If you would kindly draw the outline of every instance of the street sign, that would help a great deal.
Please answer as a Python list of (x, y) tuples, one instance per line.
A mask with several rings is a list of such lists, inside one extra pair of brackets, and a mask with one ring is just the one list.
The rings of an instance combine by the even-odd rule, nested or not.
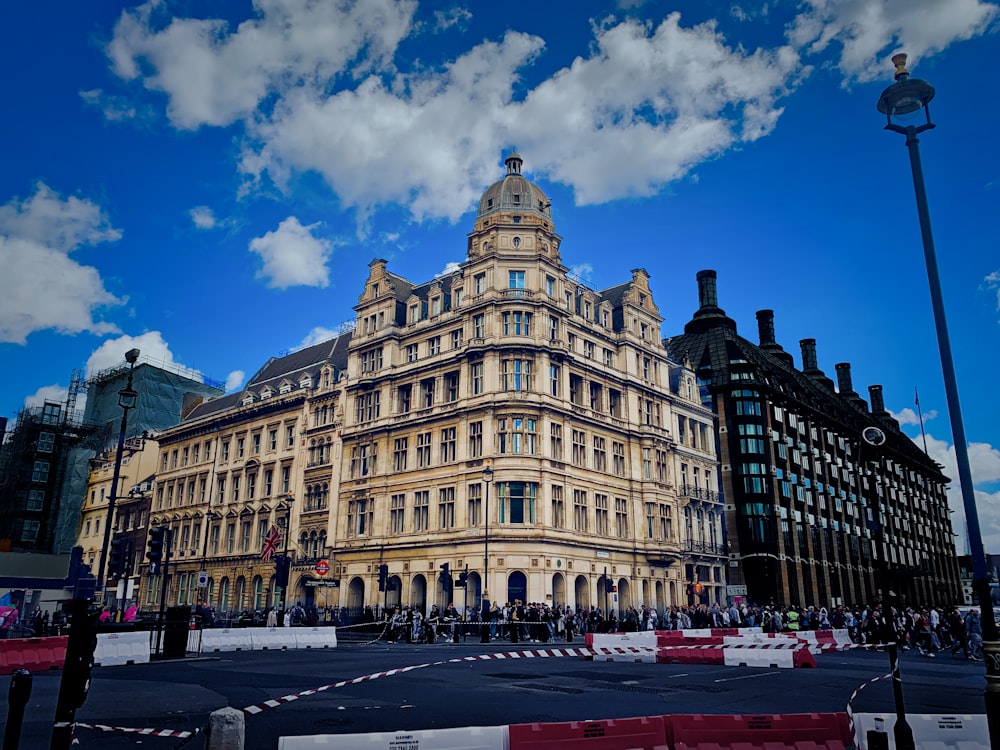
[(318, 561), (315, 567), (315, 571), (318, 575), (323, 576), (327, 575), (330, 570), (330, 566), (327, 560), (323, 559), (323, 560)]
[(747, 587), (744, 585), (727, 585), (727, 591), (728, 595), (733, 596), (747, 596)]
[(208, 585), (209, 576), (207, 571), (199, 571), (197, 577), (197, 586), (202, 589)]

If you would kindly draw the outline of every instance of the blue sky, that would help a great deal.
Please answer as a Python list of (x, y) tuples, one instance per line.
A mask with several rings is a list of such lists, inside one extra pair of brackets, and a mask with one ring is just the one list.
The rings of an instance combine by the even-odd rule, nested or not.
[[(987, 549), (1000, 553), (1000, 397), (994, 384), (1000, 365), (1000, 253), (997, 248), (1000, 102), (987, 92), (999, 51), (1000, 8), (982, 0), (848, 0), (544, 2), (530, 8), (473, 2), (164, 1), (145, 3), (23, 3), (5, 6), (0, 36), (6, 106), (0, 122), (4, 167), (0, 172), (0, 414), (13, 418), (24, 403), (64, 397), (73, 367), (89, 372), (119, 363), (133, 345), (150, 358), (191, 368), (236, 390), (267, 358), (329, 334), (350, 319), (371, 258), (388, 258), (391, 271), (421, 282), (463, 259), (477, 197), (502, 174), (503, 155), (513, 146), (524, 156), (526, 173), (550, 195), (564, 260), (589, 286), (601, 289), (628, 279), (630, 268), (647, 268), (668, 336), (681, 331), (698, 304), (694, 274), (705, 267), (718, 270), (720, 302), (746, 337), (756, 341), (755, 310), (774, 308), (777, 339), (799, 359), (799, 339), (817, 338), (820, 366), (833, 378), (836, 362), (851, 361), (856, 390), (882, 383), (887, 405), (915, 437), (914, 388), (919, 389), (931, 453), (957, 477), (904, 138), (886, 131), (874, 104), (892, 78), (891, 53), (908, 51), (913, 74), (938, 89), (931, 111), (939, 128), (921, 137), (924, 170)], [(961, 529), (961, 501), (952, 500)]]

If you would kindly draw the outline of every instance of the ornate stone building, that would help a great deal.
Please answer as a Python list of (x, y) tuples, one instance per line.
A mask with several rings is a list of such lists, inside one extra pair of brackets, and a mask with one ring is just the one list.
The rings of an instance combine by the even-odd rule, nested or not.
[[(725, 598), (722, 502), (718, 491), (713, 415), (701, 402), (693, 372), (671, 361), (661, 341), (659, 313), (644, 269), (633, 270), (629, 281), (598, 292), (573, 279), (563, 264), (547, 196), (521, 174), (522, 160), (515, 152), (506, 159), (507, 174), (483, 193), (468, 244), (467, 259), (454, 271), (418, 285), (388, 271), (386, 260), (373, 260), (359, 300), (344, 392), (343, 462), (340, 468), (340, 501), (335, 506), (335, 572), (341, 582), (341, 604), (350, 607), (387, 603), (477, 605), (483, 598), (606, 607), (687, 603), (690, 583), (706, 601)], [(453, 588), (453, 580), (467, 571), (467, 587)], [(380, 567), (387, 578), (380, 592)]]
[(956, 602), (961, 593), (944, 475), (940, 467), (903, 434), (884, 405), (881, 385), (869, 386), (871, 406), (854, 391), (849, 363), (836, 364), (837, 385), (819, 369), (815, 339), (801, 340), (802, 370), (795, 368), (793, 358), (775, 341), (773, 311), (758, 311), (759, 345), (738, 336), (736, 324), (718, 305), (715, 271), (698, 273), (700, 306), (682, 334), (666, 342), (671, 355), (695, 368), (707, 402), (718, 415), (721, 474), (727, 500), (726, 517), (730, 557), (730, 584), (745, 586), (750, 600), (760, 604), (805, 605), (866, 604), (893, 590), (907, 603)]
[[(160, 453), (150, 511), (151, 526), (166, 525), (174, 532), (167, 604), (191, 604), (204, 597), (222, 612), (263, 609), (281, 603), (281, 591), (275, 584), (275, 562), (260, 559), (264, 539), (273, 524), (282, 532), (277, 554), (287, 552), (294, 559), (289, 584), (288, 603), (313, 597), (315, 588), (306, 586), (318, 561), (327, 557), (332, 543), (331, 507), (336, 501), (339, 451), (338, 381), (346, 364), (349, 333), (267, 362), (240, 392), (198, 405), (178, 426), (158, 434)], [(148, 608), (158, 606), (162, 574), (151, 577), (139, 603)], [(198, 573), (207, 572), (205, 586), (199, 586)]]

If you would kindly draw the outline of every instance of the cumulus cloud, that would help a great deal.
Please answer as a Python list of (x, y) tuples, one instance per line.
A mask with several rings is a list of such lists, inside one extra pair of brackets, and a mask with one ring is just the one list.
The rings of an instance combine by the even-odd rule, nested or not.
[(79, 264), (69, 256), (80, 247), (118, 241), (122, 233), (113, 227), (99, 206), (93, 202), (72, 196), (63, 198), (46, 185), (39, 182), (33, 196), (23, 201), (14, 200), (0, 207), (0, 308), (0, 342), (25, 343), (28, 335), (38, 330), (51, 329), (70, 334), (85, 332), (100, 334), (118, 332), (117, 326), (94, 319), (101, 308), (123, 304), (123, 300), (107, 291), (97, 269)]
[(303, 286), (326, 287), (329, 283), (327, 263), (333, 250), (333, 242), (313, 236), (313, 231), (319, 224), (303, 226), (296, 217), (289, 217), (280, 223), (277, 229), (251, 241), (248, 248), (263, 259), (263, 267), (257, 272), (257, 278), (266, 279), (269, 288), (286, 289), (292, 286)]
[[(921, 422), (920, 417), (914, 409), (907, 407), (898, 412), (894, 412), (890, 410), (890, 414), (902, 425), (920, 426)], [(939, 413), (935, 410), (930, 410), (927, 412), (923, 413), (923, 421), (925, 423), (936, 418)]]
[(467, 8), (461, 7), (456, 7), (446, 11), (439, 10), (434, 12), (434, 32), (439, 33), (456, 26), (463, 30), (467, 27), (473, 16), (471, 12)]
[(271, 93), (302, 85), (320, 90), (350, 67), (353, 75), (388, 64), (402, 38), (409, 32), (417, 2), (413, 0), (369, 0), (359, 3), (333, 3), (304, 0), (255, 0), (255, 16), (233, 29), (222, 19), (169, 18), (162, 3), (154, 0), (122, 12), (115, 27), (113, 38), (106, 50), (115, 73), (126, 80), (140, 79), (145, 88), (168, 95), (167, 113), (176, 128), (195, 129), (204, 125), (224, 126), (251, 115)]
[[(996, 553), (1000, 548), (1000, 501), (1000, 492), (989, 492), (989, 485), (1000, 481), (1000, 450), (987, 443), (971, 443), (968, 450), (970, 467), (975, 490), (977, 513), (986, 550)], [(966, 553), (967, 529), (954, 444), (927, 435), (928, 452), (931, 458), (942, 465), (944, 473), (952, 480), (948, 492), (949, 506), (955, 512), (952, 516), (958, 553)], [(922, 447), (919, 436), (913, 440)]]
[(161, 331), (150, 331), (137, 336), (124, 335), (104, 342), (90, 355), (85, 366), (85, 378), (106, 369), (115, 368), (125, 364), (125, 353), (134, 348), (140, 349), (140, 362), (145, 361), (160, 366), (165, 366), (177, 371), (194, 380), (203, 381), (203, 376), (201, 372), (178, 362), (174, 357), (169, 345), (164, 339)]
[(986, 276), (981, 285), (981, 289), (996, 296), (996, 311), (1000, 312), (1000, 270), (997, 270)]
[[(771, 133), (782, 114), (781, 102), (810, 72), (799, 54), (839, 53), (839, 67), (848, 81), (888, 77), (881, 58), (902, 43), (916, 59), (986, 30), (998, 8), (981, 0), (807, 0), (787, 31), (787, 45), (753, 51), (727, 42), (714, 22), (685, 26), (676, 12), (655, 23), (609, 18), (595, 24), (589, 51), (528, 90), (521, 79), (545, 50), (545, 40), (513, 29), (498, 39), (484, 40), (443, 63), (397, 59), (400, 42), (425, 31), (414, 19), (416, 2), (314, 3), (303, 0), (257, 0), (253, 17), (235, 26), (220, 19), (171, 18), (164, 4), (153, 1), (122, 12), (107, 50), (114, 71), (125, 80), (165, 95), (169, 120), (181, 130), (241, 123), (244, 137), (238, 167), (245, 179), (243, 193), (272, 186), (286, 190), (296, 175), (315, 171), (356, 215), (363, 233), (373, 212), (385, 204), (401, 204), (416, 221), (441, 218), (456, 222), (497, 176), (497, 146), (517, 142), (534, 173), (570, 186), (579, 205), (654, 194), (671, 182), (691, 177), (697, 165)], [(429, 24), (439, 28), (468, 22), (467, 9), (440, 10)], [(768, 14), (773, 2), (753, 10), (733, 5), (733, 16), (746, 20)], [(628, 12), (643, 0), (619, 0), (618, 8)]]
[(214, 228), (219, 224), (211, 208), (207, 206), (197, 206), (189, 210), (189, 214), (194, 225), (197, 229), (208, 230)]
[(90, 106), (100, 109), (105, 119), (112, 122), (135, 119), (138, 115), (136, 106), (123, 97), (106, 93), (101, 88), (79, 91), (80, 98)]
[(887, 57), (898, 50), (909, 53), (911, 66), (922, 58), (943, 50), (954, 42), (969, 39), (984, 32), (997, 17), (1000, 10), (997, 5), (979, 0), (950, 0), (946, 3), (935, 0), (804, 0), (805, 11), (797, 17), (788, 30), (788, 39), (795, 46), (813, 54), (824, 52), (835, 42), (839, 52), (838, 66), (847, 83), (854, 81), (891, 80), (892, 71)]
[(460, 270), (460, 263), (458, 262), (452, 261), (447, 263), (443, 269), (435, 275), (435, 279), (436, 278), (452, 274)]
[(68, 395), (68, 387), (56, 384), (40, 387), (35, 393), (30, 395), (25, 398), (24, 405), (27, 408), (39, 407), (43, 406), (45, 402), (56, 402), (61, 404), (65, 403)]
[(593, 268), (591, 264), (587, 263), (572, 266), (569, 271), (569, 276), (574, 279), (585, 284), (588, 284), (593, 274)]
[(244, 122), (247, 137), (240, 165), (251, 186), (266, 178), (283, 188), (296, 172), (317, 171), (346, 205), (357, 210), (361, 224), (380, 204), (404, 204), (415, 219), (435, 218), (458, 219), (496, 176), (497, 145), (515, 141), (535, 159), (534, 169), (571, 186), (581, 204), (649, 194), (740, 141), (751, 141), (770, 132), (782, 112), (777, 103), (803, 72), (793, 48), (749, 51), (727, 45), (713, 23), (683, 28), (676, 13), (654, 26), (630, 20), (595, 25), (592, 50), (517, 99), (521, 74), (545, 48), (543, 39), (516, 31), (480, 43), (436, 68), (417, 63), (412, 71), (398, 70), (392, 56), (400, 40), (415, 33), (411, 3), (371, 2), (342, 7), (298, 2), (257, 2), (257, 16), (233, 29), (221, 20), (163, 18), (154, 3), (123, 12), (107, 51), (119, 76), (167, 94), (167, 115), (181, 129)]
[(230, 372), (225, 381), (225, 392), (230, 393), (239, 390), (242, 386), (246, 377), (246, 373), (242, 370), (235, 370)]
[(326, 341), (340, 335), (343, 329), (339, 330), (330, 329), (325, 327), (317, 326), (310, 330), (298, 347), (303, 348)]

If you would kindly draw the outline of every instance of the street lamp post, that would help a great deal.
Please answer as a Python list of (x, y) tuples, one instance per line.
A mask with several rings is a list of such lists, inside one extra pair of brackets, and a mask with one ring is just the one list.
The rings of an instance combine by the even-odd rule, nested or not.
[(106, 517), (105, 530), (97, 574), (98, 576), (97, 587), (102, 593), (102, 600), (105, 596), (104, 588), (107, 559), (112, 529), (114, 522), (115, 508), (126, 434), (129, 410), (136, 406), (138, 394), (133, 388), (133, 372), (140, 353), (140, 349), (134, 348), (126, 352), (125, 358), (129, 365), (127, 385), (118, 392), (119, 398), (119, 405), (122, 409), (122, 416), (118, 438), (117, 448)]
[[(891, 59), (896, 67), (895, 82), (884, 90), (878, 101), (877, 108), (888, 119), (885, 129), (905, 135), (910, 161), (943, 375), (964, 509), (966, 517), (973, 568), (973, 586), (981, 609), (986, 671), (985, 705), (992, 746), (1000, 746), (1000, 643), (991, 600), (985, 553), (976, 503), (966, 436), (962, 417), (955, 370), (948, 331), (932, 233), (917, 135), (933, 128), (928, 106), (936, 91), (927, 81), (911, 78), (906, 66), (906, 54), (897, 54)], [(918, 112), (922, 108), (927, 121), (919, 125), (899, 125), (893, 121), (893, 116), (903, 116)]]
[(283, 614), (286, 610), (287, 600), (287, 591), (290, 581), (290, 562), (288, 554), (289, 549), (291, 510), (294, 497), (290, 495), (285, 498), (287, 511), (286, 512), (284, 535), (284, 547), (283, 554), (285, 570), (287, 571), (287, 579), (282, 587), (281, 598), (281, 610)]
[(484, 519), (484, 563), (482, 584), (481, 607), (481, 643), (490, 643), (490, 627), (488, 621), (489, 614), (487, 610), (489, 569), (489, 488), (493, 478), (494, 472), (488, 461), (482, 473), (482, 479), (485, 486)]
[[(209, 541), (210, 525), (211, 521), (217, 516), (210, 508), (206, 510), (204, 525), (204, 536), (202, 560), (201, 569), (206, 573), (206, 582), (205, 586), (207, 589), (207, 550)], [(203, 597), (207, 599), (207, 596)]]

